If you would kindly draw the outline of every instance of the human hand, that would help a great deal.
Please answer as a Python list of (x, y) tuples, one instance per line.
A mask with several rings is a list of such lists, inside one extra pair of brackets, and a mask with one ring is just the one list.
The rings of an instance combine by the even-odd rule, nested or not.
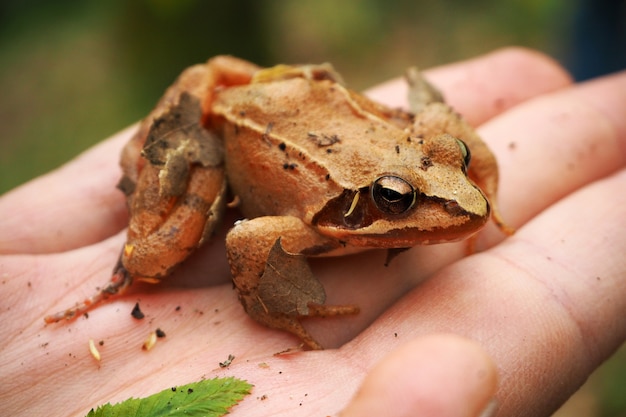
[[(91, 149), (61, 168), (0, 197), (0, 265), (3, 333), (0, 343), (0, 372), (5, 382), (0, 390), (0, 400), (8, 415), (83, 415), (98, 404), (145, 396), (165, 388), (215, 376), (235, 376), (255, 384), (253, 393), (232, 411), (232, 415), (332, 415), (346, 406), (365, 378), (364, 386), (341, 417), (369, 415), (478, 415), (495, 395), (499, 415), (549, 415), (580, 385), (593, 369), (623, 342), (626, 332), (622, 318), (626, 305), (624, 207), (626, 144), (626, 73), (571, 87), (568, 77), (547, 58), (523, 50), (506, 50), (425, 73), (443, 91), (449, 103), (472, 123), (497, 155), (501, 168), (500, 205), (505, 218), (520, 230), (507, 240), (491, 226), (482, 233), (478, 245), (484, 251), (464, 259), (462, 243), (413, 248), (383, 268), (384, 253), (375, 252), (314, 262), (313, 269), (328, 291), (328, 304), (357, 303), (363, 311), (358, 316), (324, 320), (312, 319), (304, 323), (321, 343), (334, 349), (273, 356), (298, 342), (289, 335), (259, 326), (245, 315), (231, 286), (221, 238), (203, 248), (159, 286), (138, 285), (127, 294), (70, 323), (44, 326), (43, 316), (72, 304), (106, 282), (124, 241), (126, 210), (123, 196), (114, 188), (120, 174), (117, 164), (120, 149), (132, 133), (129, 129)], [(404, 105), (403, 82), (395, 81), (372, 91), (374, 96), (390, 104)], [(140, 348), (149, 331), (161, 327), (168, 335), (147, 353)], [(89, 357), (88, 339), (103, 340), (101, 363)], [(148, 318), (138, 323), (129, 314), (138, 299)], [(236, 358), (227, 370), (217, 366), (231, 354)], [(458, 336), (432, 336), (440, 332)]]

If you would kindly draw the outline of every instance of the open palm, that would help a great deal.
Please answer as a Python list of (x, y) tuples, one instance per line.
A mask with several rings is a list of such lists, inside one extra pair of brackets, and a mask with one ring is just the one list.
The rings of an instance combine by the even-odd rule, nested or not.
[[(224, 231), (159, 285), (138, 284), (124, 296), (103, 305), (75, 321), (44, 326), (43, 317), (88, 296), (106, 282), (122, 247), (127, 216), (124, 197), (114, 188), (120, 174), (117, 161), (120, 149), (132, 133), (130, 129), (108, 139), (59, 169), (0, 197), (0, 289), (2, 297), (0, 352), (0, 403), (6, 415), (83, 415), (98, 404), (145, 396), (166, 388), (214, 376), (236, 376), (254, 384), (253, 394), (232, 410), (232, 415), (312, 416), (337, 415), (365, 385), (342, 416), (387, 415), (478, 415), (495, 395), (499, 415), (549, 415), (624, 341), (626, 330), (623, 319), (626, 308), (626, 169), (626, 72), (581, 85), (571, 85), (568, 76), (550, 60), (531, 51), (508, 49), (425, 73), (444, 93), (449, 103), (472, 123), (497, 155), (501, 167), (500, 204), (505, 219), (520, 230), (508, 239), (489, 226), (478, 239), (479, 253), (465, 258), (463, 243), (413, 248), (384, 268), (385, 253), (376, 251), (339, 258), (314, 260), (313, 269), (326, 288), (329, 304), (356, 303), (362, 307), (359, 316), (308, 320), (304, 324), (328, 350), (273, 355), (299, 344), (293, 336), (260, 326), (245, 315), (232, 288), (223, 248)], [(396, 106), (405, 104), (405, 86), (397, 79), (369, 92), (377, 99)], [(141, 349), (144, 339), (158, 327), (167, 334), (150, 352)], [(103, 358), (99, 363), (89, 354), (88, 339), (95, 340)], [(138, 301), (147, 318), (138, 322), (129, 313)], [(231, 355), (236, 357), (228, 368), (218, 366)]]

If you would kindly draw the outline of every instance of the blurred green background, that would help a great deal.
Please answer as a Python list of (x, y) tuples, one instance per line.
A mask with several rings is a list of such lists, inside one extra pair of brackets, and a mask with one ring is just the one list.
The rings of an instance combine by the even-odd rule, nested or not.
[[(53, 169), (99, 141), (143, 117), (182, 69), (216, 54), (231, 54), (265, 65), (302, 62), (332, 62), (352, 87), (361, 89), (400, 74), (408, 66), (428, 67), (468, 58), (506, 45), (522, 45), (545, 51), (577, 73), (581, 72), (578, 45), (591, 37), (576, 32), (575, 27), (581, 15), (582, 1), (564, 0), (360, 0), (234, 0), (228, 1), (168, 0), (50, 1), (38, 0), (0, 1), (0, 195), (28, 180)], [(622, 350), (594, 375), (590, 383), (560, 412), (559, 416), (626, 416), (626, 353)], [(600, 21), (601, 33), (609, 26)]]
[(360, 89), (400, 74), (408, 66), (428, 67), (471, 57), (505, 45), (525, 45), (543, 50), (558, 58), (563, 57), (569, 22), (574, 14), (571, 0), (473, 0), (419, 1), (411, 0), (234, 0), (230, 1), (170, 0), (83, 0), (24, 0), (20, 1), (0, 0), (0, 193), (54, 168), (88, 147), (146, 115), (164, 90), (185, 67), (221, 53), (232, 54), (263, 65), (281, 63), (332, 62), (352, 87)]

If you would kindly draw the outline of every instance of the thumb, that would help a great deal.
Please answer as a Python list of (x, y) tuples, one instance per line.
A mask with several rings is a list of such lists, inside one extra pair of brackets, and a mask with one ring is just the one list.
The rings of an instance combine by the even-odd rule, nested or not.
[(495, 410), (495, 403), (493, 399), (497, 386), (497, 370), (491, 359), (477, 343), (457, 336), (449, 335), (433, 335), (416, 339), (402, 346), (387, 356), (373, 368), (348, 406), (339, 416), (344, 417), (362, 417), (376, 415), (392, 415), (396, 417), (415, 416), (477, 417), (491, 415)]

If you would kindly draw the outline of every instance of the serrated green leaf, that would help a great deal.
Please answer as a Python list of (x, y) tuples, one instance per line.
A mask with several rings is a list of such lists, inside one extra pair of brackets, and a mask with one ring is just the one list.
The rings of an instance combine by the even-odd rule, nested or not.
[(114, 405), (106, 404), (90, 411), (86, 417), (116, 417), (120, 416), (143, 417), (173, 417), (177, 416), (194, 417), (219, 417), (228, 414), (228, 410), (249, 394), (252, 385), (245, 381), (230, 377), (228, 378), (216, 378), (167, 389), (145, 398), (132, 398)]

